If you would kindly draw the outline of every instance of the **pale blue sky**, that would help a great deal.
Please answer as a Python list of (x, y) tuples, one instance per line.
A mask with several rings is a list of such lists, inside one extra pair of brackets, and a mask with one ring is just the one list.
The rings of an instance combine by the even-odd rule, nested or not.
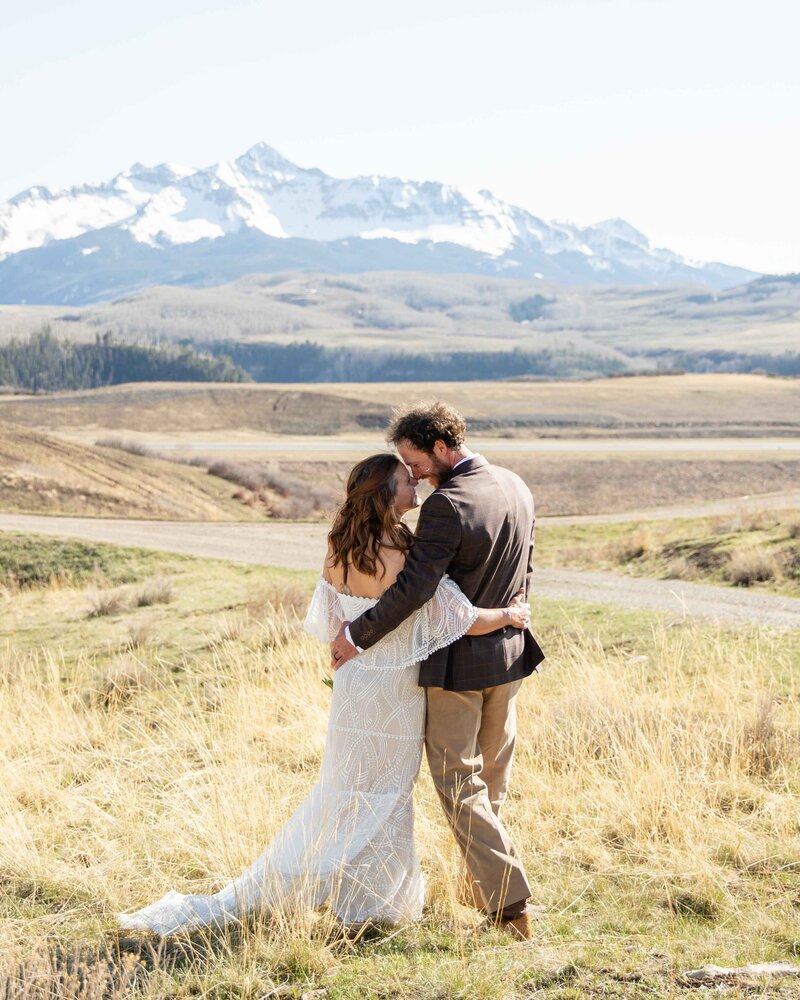
[(269, 2), (265, 0), (143, 0), (123, 5), (95, 0), (26, 0), (26, 4), (3, 0), (0, 58), (0, 200), (36, 183), (56, 187), (108, 178), (135, 162), (169, 161), (199, 166), (235, 156), (262, 139), (295, 161), (340, 176), (379, 173), (482, 187), (545, 218), (567, 218), (582, 224), (620, 215), (659, 244), (698, 258), (721, 260), (766, 271), (800, 271), (800, 58), (800, 5), (794, 0), (499, 0), (412, 0), (392, 5), (360, 0)]

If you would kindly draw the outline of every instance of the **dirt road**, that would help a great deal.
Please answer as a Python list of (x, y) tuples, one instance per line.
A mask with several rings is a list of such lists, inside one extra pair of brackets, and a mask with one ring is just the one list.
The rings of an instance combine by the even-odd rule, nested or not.
[[(0, 529), (85, 539), (258, 564), (265, 564), (297, 569), (318, 569), (322, 561), (327, 525), (302, 523), (185, 523), (48, 517), (28, 515), (0, 514)], [(604, 572), (546, 569), (536, 569), (534, 596), (559, 599), (574, 599), (664, 611), (677, 617), (696, 616), (717, 621), (800, 628), (800, 600), (715, 586), (625, 576)]]

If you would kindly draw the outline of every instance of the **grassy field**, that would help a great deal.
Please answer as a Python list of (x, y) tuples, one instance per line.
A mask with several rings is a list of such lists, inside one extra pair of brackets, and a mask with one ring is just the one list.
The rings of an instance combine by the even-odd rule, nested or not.
[[(17, 552), (0, 567), (0, 996), (260, 998), (264, 997), (489, 998), (685, 997), (682, 973), (709, 962), (727, 965), (797, 957), (800, 839), (797, 823), (800, 635), (759, 630), (731, 630), (578, 604), (535, 603), (535, 628), (548, 654), (545, 670), (522, 687), (518, 757), (507, 817), (545, 912), (533, 943), (517, 945), (499, 937), (472, 938), (476, 915), (454, 902), (456, 856), (426, 774), (418, 786), (418, 841), (428, 882), (428, 904), (421, 924), (345, 945), (331, 940), (327, 914), (260, 916), (234, 935), (199, 935), (162, 947), (117, 935), (114, 913), (149, 901), (169, 889), (213, 891), (251, 861), (315, 780), (322, 751), (329, 694), (323, 683), (325, 651), (298, 628), (314, 576), (97, 546), (5, 535), (0, 550)], [(793, 997), (790, 980), (728, 987), (725, 996)]]
[[(173, 440), (171, 450), (147, 444), (147, 435), (104, 436), (83, 443), (13, 425), (0, 425), (0, 509), (6, 512), (190, 520), (247, 520), (268, 518), (325, 518), (340, 500), (347, 473), (357, 459), (387, 447), (378, 436), (335, 444), (332, 452), (311, 452), (307, 439), (290, 438), (280, 452), (229, 449), (215, 452), (215, 441), (204, 441), (199, 449), (189, 448), (190, 442)], [(629, 511), (783, 491), (800, 481), (800, 455), (771, 460), (757, 452), (726, 455), (672, 452), (632, 455), (593, 453), (556, 455), (508, 453), (499, 439), (478, 442), (483, 455), (518, 472), (534, 492), (539, 515), (576, 515)]]
[(633, 574), (748, 587), (800, 597), (800, 515), (795, 511), (773, 512), (755, 511), (715, 517), (627, 523), (576, 525), (541, 524), (537, 530), (537, 565), (565, 568), (604, 569)]
[(136, 384), (34, 397), (0, 396), (0, 418), (44, 430), (94, 433), (126, 431), (160, 435), (250, 431), (281, 435), (332, 435), (384, 428), (392, 407), (425, 399), (443, 399), (463, 411), (474, 432), (511, 436), (689, 437), (800, 435), (800, 380), (770, 378), (758, 375), (689, 375), (606, 379), (577, 382), (356, 383), (231, 385), (202, 383)]
[[(386, 448), (383, 431), (393, 406), (423, 398), (442, 398), (463, 409), (472, 430), (469, 440), (492, 460), (516, 470), (532, 488), (541, 515), (588, 514), (641, 509), (788, 490), (800, 480), (800, 382), (756, 376), (696, 375), (552, 383), (508, 382), (328, 385), (321, 387), (277, 385), (140, 384), (34, 397), (0, 396), (0, 507), (16, 511), (217, 519), (308, 515), (307, 505), (278, 503), (270, 489), (233, 490), (196, 469), (164, 464), (151, 458), (97, 451), (95, 442), (114, 436), (181, 457), (211, 456), (235, 463), (242, 483), (284, 478), (297, 496), (319, 488), (322, 492), (313, 512), (318, 515), (335, 503), (348, 468), (363, 455)], [(39, 441), (32, 430), (58, 440)]]
[(474, 425), (502, 433), (541, 436), (586, 434), (592, 436), (661, 436), (670, 437), (751, 433), (767, 436), (775, 430), (797, 434), (800, 422), (800, 381), (755, 375), (693, 374), (651, 377), (602, 378), (588, 381), (506, 382), (327, 384), (324, 391), (336, 395), (359, 398), (366, 403), (397, 405), (422, 399), (443, 399), (458, 408)]

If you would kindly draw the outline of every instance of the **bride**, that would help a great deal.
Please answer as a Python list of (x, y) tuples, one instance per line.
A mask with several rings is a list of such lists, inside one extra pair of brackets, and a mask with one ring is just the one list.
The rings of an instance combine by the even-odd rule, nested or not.
[[(318, 907), (327, 900), (337, 919), (348, 928), (371, 920), (394, 924), (420, 918), (424, 887), (413, 839), (413, 788), (419, 770), (424, 739), (425, 691), (418, 684), (419, 661), (464, 635), (483, 635), (505, 626), (528, 627), (529, 609), (518, 595), (506, 609), (482, 609), (472, 606), (457, 586), (445, 575), (433, 598), (392, 633), (334, 673), (330, 718), (319, 780), (257, 860), (233, 881), (213, 895), (183, 895), (173, 890), (144, 909), (118, 917), (122, 929), (154, 932), (162, 936), (235, 922), (256, 910), (292, 906)], [(377, 454), (358, 463), (348, 476), (346, 498), (335, 516), (328, 538), (328, 553), (305, 620), (305, 630), (328, 644), (343, 625), (374, 605), (401, 572), (414, 535), (399, 521), (403, 514), (417, 505), (416, 482), (393, 454)]]

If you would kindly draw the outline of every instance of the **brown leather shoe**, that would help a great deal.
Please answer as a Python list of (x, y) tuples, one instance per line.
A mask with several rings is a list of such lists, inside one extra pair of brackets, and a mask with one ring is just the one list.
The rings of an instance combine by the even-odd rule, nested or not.
[(474, 930), (475, 935), (482, 935), (494, 931), (500, 931), (519, 941), (524, 940), (530, 940), (533, 936), (533, 922), (545, 912), (543, 907), (528, 905), (519, 917), (506, 920), (498, 919), (496, 915), (491, 915), (485, 918)]
[(533, 927), (532, 912), (530, 907), (526, 907), (525, 911), (519, 917), (499, 922), (499, 929), (516, 939), (521, 940), (530, 940), (533, 935)]

